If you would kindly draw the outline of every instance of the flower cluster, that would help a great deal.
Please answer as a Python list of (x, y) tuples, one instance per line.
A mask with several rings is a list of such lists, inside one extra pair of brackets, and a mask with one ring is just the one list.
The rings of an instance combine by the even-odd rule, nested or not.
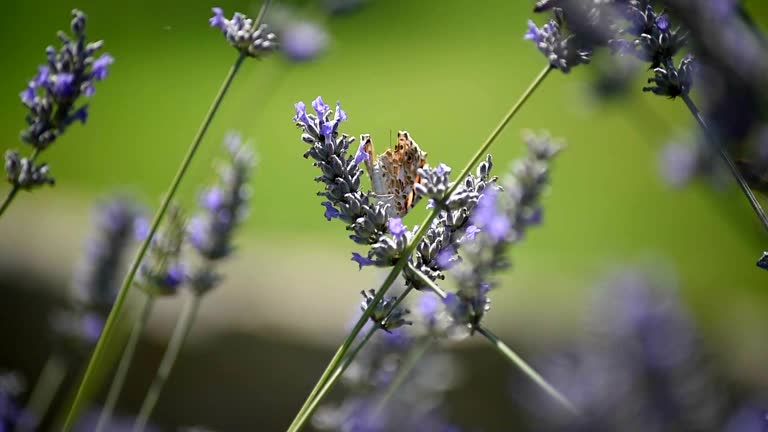
[(134, 243), (137, 239), (146, 235), (146, 223), (141, 210), (136, 204), (124, 198), (114, 198), (99, 204), (94, 214), (95, 233), (87, 242), (84, 255), (75, 272), (72, 285), (74, 290), (72, 310), (61, 311), (54, 315), (52, 320), (54, 328), (68, 342), (76, 347), (87, 346), (96, 342), (101, 332), (105, 317), (113, 303), (119, 287), (124, 261)]
[[(646, 87), (642, 90), (673, 98), (688, 93), (693, 81), (693, 58), (688, 56), (676, 67), (672, 59), (688, 42), (688, 33), (677, 27), (673, 28), (669, 17), (665, 12), (657, 13), (647, 0), (631, 0), (624, 2), (593, 0), (582, 1), (566, 0), (541, 0), (533, 10), (537, 12), (552, 10), (555, 17), (539, 29), (531, 20), (525, 39), (532, 40), (547, 58), (552, 66), (566, 72), (574, 65), (587, 62), (595, 49), (607, 46), (615, 53), (621, 55), (630, 55), (649, 64), (655, 75), (648, 80), (655, 85)], [(564, 28), (568, 28), (568, 36), (563, 36)]]
[(87, 104), (76, 107), (78, 99), (82, 96), (89, 97), (95, 93), (94, 82), (104, 80), (108, 73), (108, 68), (114, 61), (113, 57), (105, 53), (98, 57), (93, 57), (103, 46), (103, 41), (87, 42), (85, 34), (86, 20), (85, 13), (74, 9), (71, 24), (72, 38), (60, 31), (58, 36), (64, 46), (58, 51), (52, 46), (46, 48), (47, 63), (40, 66), (37, 73), (20, 96), (23, 103), (29, 110), (26, 120), (29, 126), (22, 134), (22, 139), (40, 151), (45, 149), (73, 123), (77, 121), (84, 123), (87, 117)]
[[(434, 281), (444, 279), (444, 271), (460, 260), (459, 249), (464, 242), (473, 240), (480, 229), (471, 223), (470, 215), (485, 191), (499, 188), (496, 184), (497, 178), (490, 175), (493, 164), (489, 154), (484, 161), (479, 164), (475, 174), (467, 176), (445, 203), (445, 193), (449, 186), (450, 168), (441, 164), (432, 174), (425, 170), (420, 172), (425, 180), (417, 188), (417, 192), (431, 199), (431, 206), (440, 206), (440, 212), (416, 248), (411, 263), (416, 269)], [(424, 283), (407, 267), (404, 276), (408, 285), (420, 290), (424, 288)]]
[(572, 67), (582, 64), (589, 63), (592, 55), (592, 49), (579, 47), (573, 34), (565, 36), (561, 29), (563, 22), (559, 19), (551, 19), (540, 28), (531, 20), (528, 21), (528, 30), (525, 34), (523, 39), (532, 41), (547, 59), (552, 68), (556, 68), (564, 73), (568, 73)]
[[(397, 304), (397, 296), (389, 296), (381, 299), (373, 309), (370, 317), (371, 321), (384, 330), (388, 332), (394, 329), (407, 325), (413, 324), (404, 317), (411, 312)], [(363, 312), (369, 308), (375, 297), (375, 290), (372, 289), (367, 292), (363, 291), (361, 293), (364, 298), (360, 308)]]
[(244, 55), (252, 57), (260, 57), (269, 53), (277, 47), (277, 38), (275, 34), (270, 31), (265, 23), (261, 22), (257, 22), (241, 13), (235, 12), (231, 20), (224, 17), (222, 8), (215, 7), (212, 10), (215, 15), (208, 20), (211, 27), (218, 27), (222, 32), (229, 43)]
[(221, 278), (212, 268), (212, 264), (230, 255), (233, 249), (232, 236), (235, 230), (247, 215), (250, 192), (248, 184), (255, 161), (254, 153), (250, 147), (242, 142), (240, 135), (233, 133), (226, 137), (225, 144), (228, 160), (218, 168), (218, 183), (203, 192), (199, 200), (202, 212), (191, 219), (188, 229), (189, 242), (204, 262), (190, 275), (190, 286), (197, 294), (202, 295), (214, 287)]
[[(458, 379), (457, 361), (428, 335), (419, 335), (411, 326), (387, 333), (381, 332), (371, 339), (356, 357), (342, 378), (348, 393), (344, 400), (336, 405), (329, 403), (321, 406), (311, 420), (317, 429), (350, 432), (364, 431), (380, 432), (397, 430), (406, 432), (427, 431), (459, 431), (457, 427), (446, 420), (441, 409), (447, 391), (455, 385)], [(418, 362), (407, 364), (415, 356), (420, 356)], [(415, 313), (421, 316), (420, 308)]]
[(528, 227), (539, 223), (541, 219), (541, 209), (539, 200), (549, 180), (549, 166), (554, 156), (560, 151), (561, 145), (555, 142), (545, 135), (539, 137), (529, 134), (525, 136), (529, 153), (527, 157), (517, 162), (512, 173), (503, 184), (503, 190), (496, 188), (490, 188), (484, 192), (470, 215), (471, 223), (479, 230), (474, 239), (463, 244), (463, 261), (455, 266), (453, 270), (458, 286), (457, 293), (449, 293), (445, 300), (446, 307), (456, 322), (473, 328), (478, 325), (484, 314), (489, 308), (488, 291), (494, 287), (493, 273), (510, 265), (506, 253), (509, 246), (519, 241)]
[(55, 185), (55, 179), (49, 175), (50, 168), (46, 163), (36, 164), (32, 158), (21, 157), (17, 151), (13, 150), (8, 150), (5, 154), (5, 168), (7, 180), (15, 187), (28, 190), (46, 184), (51, 185)]
[(589, 337), (574, 347), (543, 361), (543, 373), (580, 409), (581, 417), (568, 415), (540, 398), (527, 394), (520, 397), (534, 416), (536, 425), (552, 431), (597, 430), (665, 430), (688, 431), (705, 430), (760, 431), (768, 424), (764, 416), (761, 423), (747, 422), (760, 427), (739, 429), (723, 428), (724, 423), (735, 424), (740, 420), (728, 414), (729, 398), (700, 342), (700, 336), (693, 322), (666, 285), (650, 278), (641, 272), (632, 269), (622, 271), (608, 278), (599, 292), (598, 300), (593, 309)]
[(0, 431), (25, 430), (29, 428), (34, 422), (30, 415), (23, 410), (20, 404), (20, 397), (26, 390), (24, 381), (21, 376), (13, 372), (4, 372), (0, 374)]
[(167, 211), (165, 227), (153, 237), (145, 260), (142, 262), (136, 282), (139, 287), (151, 295), (156, 296), (165, 296), (175, 294), (180, 286), (185, 280), (186, 271), (181, 261), (182, 248), (186, 226), (186, 220), (181, 209), (177, 206), (173, 206)]

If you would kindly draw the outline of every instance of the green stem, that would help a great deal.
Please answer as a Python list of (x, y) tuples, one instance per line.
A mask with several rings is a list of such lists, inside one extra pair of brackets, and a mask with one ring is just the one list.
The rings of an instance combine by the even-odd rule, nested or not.
[(388, 386), (385, 392), (378, 401), (374, 410), (375, 417), (382, 413), (388, 402), (401, 386), (417, 364), (420, 359), (426, 354), (436, 340), (433, 336), (427, 336), (419, 345), (409, 352), (403, 363), (399, 368), (396, 375)]
[(30, 424), (23, 424), (19, 426), (19, 431), (30, 431), (37, 430), (38, 426), (42, 423), (54, 398), (67, 374), (68, 368), (63, 359), (56, 354), (52, 354), (48, 358), (32, 391), (25, 412), (31, 415), (32, 421)]
[(342, 363), (331, 375), (327, 381), (317, 394), (317, 397), (313, 399), (304, 412), (300, 415), (295, 424), (290, 427), (288, 432), (297, 432), (302, 429), (315, 411), (321, 401), (324, 397), (334, 386), (338, 380), (345, 371), (362, 348), (379, 328), (379, 325), (373, 325), (362, 341), (349, 353)]
[[(377, 292), (372, 302), (359, 319), (343, 343), (336, 352), (300, 410), (289, 428), (293, 427), (298, 419), (317, 395), (319, 390), (330, 376), (338, 367), (342, 359), (370, 316), (374, 308), (381, 300), (386, 292), (406, 265), (407, 261), (428, 229), (432, 222), (440, 212), (440, 205), (436, 205), (420, 226), (406, 250), (397, 262)], [(450, 197), (461, 184), (461, 180), (465, 178), (483, 156), (505, 127), (543, 81), (552, 69), (548, 64), (536, 77), (481, 146), (459, 175), (454, 183), (448, 191), (445, 197)]]
[(133, 432), (140, 432), (144, 430), (155, 407), (161, 392), (174, 365), (180, 351), (190, 331), (196, 317), (202, 297), (200, 295), (194, 294), (187, 302), (179, 317), (172, 336), (153, 380), (142, 404), (140, 410), (133, 428)]
[[(574, 415), (578, 415), (578, 411), (570, 401), (549, 383), (508, 346), (489, 330), (479, 323), (474, 330), (481, 334), (495, 346), (499, 352), (509, 360), (540, 387), (549, 395), (566, 409)], [(447, 295), (440, 287), (425, 275), (413, 266), (409, 264), (409, 269), (425, 284), (431, 288), (433, 292), (443, 299), (445, 299)]]
[(722, 144), (717, 141), (711, 132), (698, 109), (688, 94), (683, 94), (681, 97), (693, 116), (701, 127), (707, 138), (707, 141), (717, 150), (741, 189), (747, 198), (752, 208), (760, 220), (765, 230), (768, 231), (768, 217), (751, 189), (728, 154), (727, 150)]
[(123, 387), (133, 358), (139, 341), (149, 319), (154, 302), (154, 295), (147, 293), (138, 318), (135, 322), (124, 350), (114, 377), (109, 389), (108, 394), (97, 424), (95, 428), (95, 432), (101, 432), (110, 424), (111, 418)]
[[(6, 197), (0, 205), (0, 218), (4, 214), (6, 210), (14, 199), (18, 193), (19, 189), (18, 185), (14, 184)], [(33, 164), (40, 152), (40, 148), (35, 148), (30, 158), (30, 163), (31, 161)]]
[(136, 273), (141, 263), (169, 205), (201, 143), (235, 76), (243, 62), (245, 55), (241, 53), (228, 73), (214, 100), (177, 171), (161, 204), (154, 217), (148, 234), (135, 257), (117, 295), (114, 305), (108, 317), (101, 335), (97, 343), (67, 416), (63, 429), (66, 432), (72, 428), (78, 412), (80, 404), (84, 402), (85, 390), (94, 378), (96, 368), (102, 360), (109, 341), (113, 335), (115, 323), (121, 312)]

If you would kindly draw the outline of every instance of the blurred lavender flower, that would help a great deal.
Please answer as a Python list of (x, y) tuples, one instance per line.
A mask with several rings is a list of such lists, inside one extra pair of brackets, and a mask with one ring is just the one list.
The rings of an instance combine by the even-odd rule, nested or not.
[(470, 217), (472, 225), (481, 230), (474, 239), (463, 244), (463, 261), (455, 266), (452, 270), (457, 279), (458, 289), (457, 293), (449, 293), (445, 301), (446, 307), (457, 323), (472, 328), (476, 327), (490, 306), (487, 294), (494, 287), (493, 274), (499, 270), (509, 266), (509, 261), (505, 253), (509, 247), (521, 240), (527, 228), (539, 222), (541, 209), (539, 200), (549, 180), (549, 166), (553, 157), (560, 151), (561, 146), (546, 135), (538, 137), (527, 133), (524, 138), (528, 146), (529, 155), (516, 163), (511, 174), (504, 182), (503, 189), (493, 188), (484, 191)]
[(586, 431), (605, 430), (640, 431), (690, 431), (723, 430), (726, 396), (714, 374), (709, 360), (702, 352), (699, 336), (692, 321), (674, 297), (639, 272), (625, 271), (611, 277), (600, 292), (595, 306), (592, 335), (583, 345), (545, 362), (543, 372), (584, 414), (577, 418), (563, 413), (549, 403), (527, 394), (523, 399), (538, 424), (548, 430)]
[(182, 247), (186, 229), (186, 219), (178, 206), (172, 206), (167, 213), (164, 228), (153, 237), (146, 256), (139, 269), (139, 273), (135, 283), (143, 290), (153, 296), (166, 296), (176, 294), (180, 285), (185, 281), (186, 270), (181, 261)]
[(4, 432), (16, 430), (26, 424), (30, 420), (21, 407), (19, 400), (26, 386), (21, 376), (12, 372), (4, 372), (0, 374), (0, 431)]
[(693, 83), (693, 57), (689, 55), (682, 59), (677, 69), (669, 63), (666, 67), (658, 67), (654, 69), (655, 76), (648, 79), (648, 83), (652, 83), (652, 86), (643, 87), (643, 92), (651, 92), (657, 95), (667, 96), (672, 99), (678, 96), (687, 95)]
[(225, 138), (225, 144), (228, 160), (218, 168), (218, 183), (202, 193), (199, 201), (202, 212), (191, 219), (188, 229), (188, 236), (190, 243), (204, 261), (190, 276), (191, 288), (199, 295), (206, 293), (220, 281), (220, 275), (214, 271), (213, 264), (230, 255), (233, 249), (232, 236), (235, 230), (248, 214), (248, 203), (250, 192), (248, 184), (255, 161), (254, 152), (248, 144), (243, 144), (240, 134), (232, 133)]
[(265, 23), (261, 22), (257, 22), (241, 13), (235, 12), (231, 20), (224, 17), (222, 8), (217, 7), (212, 8), (214, 16), (209, 19), (209, 23), (211, 27), (216, 27), (220, 29), (229, 43), (244, 55), (252, 57), (261, 57), (273, 51), (278, 45), (276, 35), (270, 31)]
[(289, 22), (279, 31), (281, 43), (280, 47), (285, 56), (289, 59), (298, 62), (311, 60), (317, 57), (325, 51), (329, 42), (329, 37), (326, 31), (319, 24), (306, 20)]
[[(390, 333), (378, 332), (356, 357), (342, 378), (348, 393), (345, 399), (337, 405), (329, 403), (320, 407), (312, 419), (313, 424), (317, 429), (349, 432), (419, 431), (458, 432), (458, 428), (448, 422), (441, 411), (446, 392), (452, 388), (458, 379), (458, 372), (455, 360), (431, 339), (431, 335), (418, 336), (409, 328), (397, 328)], [(395, 392), (391, 392), (392, 386), (401, 374), (405, 374)], [(421, 355), (417, 363), (408, 361), (415, 355)], [(432, 349), (425, 352), (427, 346)]]
[[(397, 296), (389, 296), (381, 299), (378, 304), (374, 307), (370, 317), (370, 320), (382, 329), (388, 332), (394, 329), (407, 325), (413, 324), (404, 317), (411, 312), (401, 306), (395, 306), (397, 300)], [(364, 312), (371, 304), (375, 296), (375, 290), (372, 289), (367, 292), (363, 291), (361, 293), (364, 298), (360, 309)]]
[(99, 204), (94, 213), (95, 232), (86, 244), (85, 253), (75, 272), (72, 285), (74, 289), (73, 304), (70, 310), (60, 311), (51, 318), (54, 330), (79, 351), (80, 347), (89, 346), (97, 341), (100, 335), (106, 315), (109, 311), (116, 296), (125, 258), (138, 237), (145, 235), (143, 213), (139, 206), (125, 198), (113, 198)]
[(659, 163), (661, 174), (665, 181), (670, 185), (674, 187), (680, 187), (688, 183), (691, 178), (696, 174), (699, 166), (699, 158), (697, 150), (695, 146), (677, 142), (673, 142), (666, 145), (660, 155)]

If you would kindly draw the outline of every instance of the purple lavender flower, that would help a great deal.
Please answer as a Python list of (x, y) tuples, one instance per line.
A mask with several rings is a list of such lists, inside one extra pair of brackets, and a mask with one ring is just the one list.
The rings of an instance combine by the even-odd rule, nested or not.
[(285, 26), (280, 32), (281, 47), (281, 51), (290, 59), (298, 62), (312, 60), (321, 54), (327, 48), (329, 37), (325, 30), (317, 24), (309, 21), (294, 21)]
[[(711, 363), (702, 351), (699, 336), (692, 321), (667, 286), (661, 286), (644, 274), (634, 270), (625, 270), (609, 277), (596, 297), (597, 301), (593, 308), (590, 335), (583, 343), (545, 361), (542, 373), (573, 402), (582, 414), (579, 418), (566, 414), (546, 401), (526, 395), (520, 398), (534, 415), (536, 424), (546, 430), (563, 431), (614, 430), (646, 430), (671, 431), (722, 430), (726, 399), (723, 389), (712, 373)], [(624, 410), (628, 405), (634, 409)]]
[(352, 259), (350, 259), (358, 264), (360, 269), (362, 269), (362, 267), (367, 266), (375, 265), (375, 261), (374, 261), (367, 257), (365, 257), (356, 252), (352, 252)]
[(103, 47), (103, 41), (86, 42), (84, 31), (86, 18), (80, 10), (74, 10), (72, 23), (73, 39), (61, 32), (59, 36), (64, 46), (58, 51), (50, 46), (46, 51), (48, 60), (46, 65), (39, 66), (37, 74), (20, 94), (21, 101), (29, 110), (27, 117), (28, 128), (22, 133), (22, 139), (34, 147), (41, 150), (46, 148), (72, 124), (76, 121), (84, 122), (87, 117), (86, 105), (75, 107), (81, 94), (89, 98), (95, 91), (93, 83), (107, 78), (108, 66), (114, 62), (114, 58), (108, 54), (102, 54), (99, 58), (94, 57), (95, 53)]
[(678, 143), (669, 143), (663, 150), (660, 156), (659, 164), (662, 177), (673, 187), (679, 187), (684, 185), (697, 173), (699, 165), (699, 156), (695, 146)]
[(503, 192), (496, 188), (486, 188), (473, 209), (470, 219), (474, 228), (473, 239), (463, 244), (462, 262), (452, 268), (459, 288), (456, 293), (449, 293), (444, 302), (447, 310), (458, 325), (468, 327), (473, 331), (490, 307), (490, 302), (487, 296), (494, 283), (493, 278), (494, 273), (509, 266), (506, 250), (520, 239), (533, 220), (530, 216), (540, 210), (539, 197), (548, 183), (548, 168), (552, 159), (559, 151), (560, 145), (552, 141), (548, 136), (538, 137), (529, 134), (525, 136), (529, 149), (529, 155), (514, 166), (513, 172), (504, 184)]
[(262, 22), (257, 23), (252, 19), (236, 11), (231, 19), (227, 19), (223, 14), (223, 10), (217, 6), (212, 9), (214, 15), (209, 20), (210, 26), (219, 28), (223, 33), (229, 44), (245, 55), (252, 57), (261, 57), (273, 51), (277, 46), (277, 39), (276, 35), (268, 30), (268, 26)]
[(102, 202), (96, 208), (94, 215), (95, 232), (87, 241), (84, 254), (75, 271), (72, 284), (73, 294), (69, 309), (56, 311), (51, 318), (51, 326), (59, 337), (64, 355), (76, 358), (98, 341), (106, 316), (111, 308), (118, 290), (125, 260), (136, 240), (135, 228), (143, 219), (143, 212), (135, 203), (125, 198), (114, 198)]
[[(200, 204), (203, 211), (191, 219), (187, 230), (190, 243), (205, 262), (196, 269), (190, 279), (192, 289), (198, 294), (202, 294), (213, 288), (212, 284), (219, 281), (220, 277), (212, 268), (214, 263), (230, 255), (232, 251), (232, 237), (235, 230), (247, 215), (247, 207), (249, 196), (248, 183), (255, 160), (253, 152), (247, 144), (243, 144), (240, 135), (233, 133), (228, 136), (225, 141), (229, 159), (220, 169), (218, 184), (207, 189), (201, 196)], [(331, 211), (327, 208), (326, 215)]]
[(561, 32), (559, 23), (551, 19), (539, 29), (531, 20), (528, 20), (528, 29), (524, 36), (524, 40), (531, 40), (545, 57), (551, 66), (560, 70), (564, 73), (568, 73), (572, 67), (581, 64), (589, 63), (592, 55), (592, 49), (580, 47), (575, 43), (576, 39), (572, 36), (564, 36)]
[(388, 222), (389, 231), (393, 236), (398, 237), (402, 236), (408, 230), (402, 223), (402, 218), (390, 218)]
[(173, 206), (167, 213), (165, 225), (153, 238), (145, 259), (140, 267), (137, 285), (152, 296), (168, 296), (176, 294), (179, 288), (186, 279), (186, 273), (185, 268), (181, 263), (182, 244), (185, 236), (186, 228), (186, 219), (178, 206)]

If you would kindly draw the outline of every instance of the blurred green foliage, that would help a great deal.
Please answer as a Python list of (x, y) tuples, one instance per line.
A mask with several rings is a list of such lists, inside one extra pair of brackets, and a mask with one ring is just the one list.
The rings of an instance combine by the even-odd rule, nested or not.
[[(254, 203), (243, 247), (266, 247), (274, 242), (337, 250), (353, 248), (341, 224), (324, 220), (315, 182), (316, 169), (301, 156), (305, 147), (291, 121), (294, 102), (322, 95), (329, 104), (338, 99), (351, 118), (342, 128), (349, 134), (371, 133), (379, 150), (385, 148), (398, 129), (408, 129), (433, 163), (444, 162), (458, 171), (545, 62), (533, 45), (522, 40), (530, 3), (492, 0), (482, 2), (374, 0), (366, 8), (342, 16), (324, 17), (315, 2), (287, 2), (304, 14), (324, 21), (333, 39), (328, 54), (309, 64), (293, 64), (278, 55), (265, 60), (247, 62), (226, 99), (182, 188), (179, 197), (191, 205), (202, 183), (212, 180), (211, 163), (221, 151), (222, 136), (234, 128), (255, 141), (261, 161), (253, 181)], [(664, 142), (695, 126), (683, 104), (639, 92), (646, 75), (638, 74), (633, 93), (607, 103), (590, 96), (593, 68), (585, 65), (566, 75), (553, 73), (506, 130), (492, 150), (499, 176), (522, 150), (519, 129), (548, 130), (567, 141), (568, 148), (556, 164), (551, 194), (546, 200), (544, 222), (514, 254), (516, 265), (509, 282), (519, 289), (498, 291), (496, 299), (511, 308), (500, 316), (521, 311), (520, 304), (546, 308), (548, 304), (573, 300), (605, 266), (650, 257), (668, 258), (700, 315), (716, 319), (721, 304), (739, 296), (768, 307), (767, 275), (753, 264), (768, 242), (742, 196), (731, 186), (721, 191), (701, 182), (678, 191), (668, 188), (657, 173), (658, 152)], [(55, 32), (68, 26), (70, 9), (77, 7), (88, 13), (88, 35), (106, 40), (106, 50), (116, 58), (108, 79), (98, 84), (87, 126), (75, 126), (40, 159), (51, 164), (57, 187), (19, 196), (19, 201), (43, 203), (52, 195), (73, 197), (78, 204), (116, 190), (137, 191), (149, 206), (158, 203), (216, 90), (236, 55), (217, 31), (206, 26), (212, 4), (198, 0), (108, 2), (92, 0), (38, 1), (10, 0), (0, 15), (0, 46), (5, 65), (0, 86), (0, 149), (23, 146), (17, 137), (25, 114), (17, 95), (44, 59), (44, 46), (56, 42)], [(255, 14), (258, 2), (221, 1), (226, 13), (238, 10)], [(757, 0), (746, 3), (759, 23), (765, 23), (766, 5)], [(425, 212), (416, 209), (405, 221), (416, 224)], [(344, 292), (355, 292), (359, 287), (343, 287)], [(34, 213), (26, 221), (34, 227)]]

